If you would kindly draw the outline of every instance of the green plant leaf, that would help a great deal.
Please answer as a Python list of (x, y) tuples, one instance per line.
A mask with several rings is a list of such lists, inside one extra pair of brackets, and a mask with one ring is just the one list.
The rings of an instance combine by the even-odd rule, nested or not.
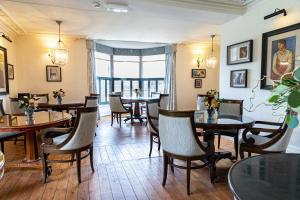
[(278, 100), (280, 96), (278, 94), (276, 94), (272, 96), (268, 99), (269, 104), (270, 103), (276, 103)]
[(298, 113), (299, 115), (300, 113), (300, 105), (299, 107), (293, 108), (291, 107), (290, 109)]
[(284, 93), (284, 92), (289, 90), (289, 87), (285, 85), (279, 84), (281, 85), (279, 85), (275, 88), (272, 90), (273, 95), (274, 93), (277, 94)]
[(287, 124), (289, 128), (296, 128), (299, 124), (298, 116), (296, 115), (288, 115), (286, 121)]
[(300, 92), (299, 90), (295, 90), (291, 92), (288, 98), (288, 103), (292, 108), (296, 108), (300, 106)]
[(294, 78), (299, 81), (300, 81), (300, 67), (296, 68), (296, 70), (294, 72)]

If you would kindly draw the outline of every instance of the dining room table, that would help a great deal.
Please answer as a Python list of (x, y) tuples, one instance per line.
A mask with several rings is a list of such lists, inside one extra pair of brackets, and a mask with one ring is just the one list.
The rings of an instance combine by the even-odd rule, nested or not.
[[(122, 97), (122, 103), (125, 104), (133, 104), (133, 119), (137, 119), (142, 124), (144, 119), (146, 120), (147, 117), (141, 114), (140, 104), (145, 103), (149, 101), (159, 101), (159, 98), (155, 97), (145, 97), (141, 96), (139, 97)], [(124, 120), (126, 121), (130, 120), (130, 117), (128, 117)]]
[(80, 102), (64, 101), (61, 103), (51, 103), (53, 102), (45, 103), (39, 103), (37, 106), (38, 109), (49, 109), (62, 112), (63, 111), (70, 112), (68, 111), (73, 110), (84, 106), (86, 104), (82, 102)]
[[(214, 161), (216, 164), (219, 160), (224, 159), (228, 159), (233, 160), (238, 159), (234, 157), (230, 151), (216, 151), (215, 148), (214, 141), (215, 133), (219, 130), (245, 129), (251, 127), (255, 124), (255, 120), (250, 117), (244, 116), (244, 115), (240, 117), (229, 115), (220, 115), (215, 118), (210, 118), (203, 116), (199, 118), (196, 113), (194, 118), (195, 122), (195, 126), (198, 133), (203, 136), (204, 141), (208, 143), (212, 152), (213, 152), (214, 156)], [(216, 179), (216, 175), (214, 171), (212, 176), (212, 182)]]
[(230, 168), (228, 176), (228, 181), (230, 189), (234, 195), (235, 199), (240, 200), (287, 200), (300, 199), (300, 161), (300, 155), (298, 154), (280, 153), (267, 154), (254, 156), (238, 161)]
[(32, 119), (28, 118), (25, 114), (13, 115), (5, 115), (0, 118), (0, 135), (2, 131), (3, 132), (25, 132), (26, 148), (26, 152), (24, 161), (29, 162), (39, 160), (37, 140), (37, 132), (50, 127), (53, 127), (67, 124), (71, 120), (72, 116), (66, 112), (44, 111), (39, 112), (35, 112)]

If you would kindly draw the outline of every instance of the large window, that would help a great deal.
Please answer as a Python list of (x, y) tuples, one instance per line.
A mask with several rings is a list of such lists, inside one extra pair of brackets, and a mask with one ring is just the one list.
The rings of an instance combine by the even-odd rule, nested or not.
[(139, 88), (141, 89), (144, 96), (150, 96), (152, 92), (158, 92), (163, 93), (164, 89), (165, 65), (165, 55), (135, 56), (128, 56), (110, 55), (97, 52), (95, 55), (96, 56), (97, 88), (99, 94), (100, 92), (101, 100), (102, 104), (108, 103), (108, 97), (111, 92), (121, 92), (123, 96), (134, 96), (133, 90)]

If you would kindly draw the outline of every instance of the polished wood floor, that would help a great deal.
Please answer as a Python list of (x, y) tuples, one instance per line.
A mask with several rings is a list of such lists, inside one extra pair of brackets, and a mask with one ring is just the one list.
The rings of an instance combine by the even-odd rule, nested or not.
[[(19, 161), (24, 157), (24, 151), (22, 142), (18, 142), (16, 145), (11, 142), (6, 142), (6, 154), (7, 164), (5, 174), (3, 178), (0, 182), (0, 199), (95, 199), (112, 199), (119, 200), (126, 199), (130, 200), (139, 199), (175, 199), (179, 200), (186, 199), (211, 199), (220, 200), (233, 199), (232, 195), (229, 190), (226, 178), (227, 173), (230, 167), (233, 163), (228, 160), (220, 161), (217, 166), (217, 171), (221, 178), (218, 182), (213, 185), (210, 183), (207, 168), (193, 170), (191, 176), (191, 196), (186, 196), (186, 177), (185, 170), (179, 169), (175, 169), (175, 176), (169, 171), (166, 187), (161, 187), (162, 175), (162, 153), (157, 151), (157, 145), (154, 145), (153, 153), (151, 158), (148, 157), (149, 147), (149, 135), (145, 126), (124, 124), (119, 128), (116, 124), (111, 128), (109, 119), (104, 118), (97, 130), (97, 136), (95, 137), (94, 152), (95, 174), (90, 170), (89, 159), (83, 160), (82, 173), (82, 184), (77, 184), (76, 167), (68, 164), (52, 164), (53, 172), (49, 178), (47, 184), (42, 184), (41, 162), (25, 164)], [(233, 145), (231, 141), (222, 138), (222, 147), (231, 150)]]

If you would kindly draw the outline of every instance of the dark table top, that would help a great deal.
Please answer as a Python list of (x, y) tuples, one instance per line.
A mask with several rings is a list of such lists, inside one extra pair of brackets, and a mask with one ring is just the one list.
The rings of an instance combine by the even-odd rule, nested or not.
[(142, 102), (153, 101), (157, 100), (158, 102), (159, 98), (145, 97), (122, 97), (122, 101), (125, 102)]
[(235, 194), (236, 199), (241, 200), (289, 200), (300, 199), (300, 154), (268, 154), (251, 157), (240, 161), (232, 166), (229, 172), (228, 179), (231, 191)]

